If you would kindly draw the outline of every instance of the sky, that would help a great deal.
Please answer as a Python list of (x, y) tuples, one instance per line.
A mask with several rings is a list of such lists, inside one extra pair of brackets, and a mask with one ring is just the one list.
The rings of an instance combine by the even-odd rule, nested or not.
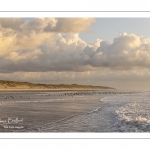
[(134, 33), (139, 36), (144, 36), (145, 38), (149, 38), (150, 36), (150, 32), (148, 32), (150, 25), (150, 19), (148, 18), (96, 18), (96, 22), (92, 24), (90, 28), (91, 32), (82, 32), (80, 33), (80, 37), (84, 40), (88, 42), (92, 42), (93, 41), (97, 38), (100, 38), (107, 41), (112, 42), (113, 42), (114, 37), (115, 37), (124, 32), (129, 33), (127, 34)]
[(149, 90), (150, 88), (150, 42), (150, 34), (149, 30), (150, 24), (150, 18), (0, 18), (0, 79), (3, 80), (24, 81), (38, 83), (61, 84), (80, 84), (89, 85), (110, 86), (118, 89), (133, 90)]

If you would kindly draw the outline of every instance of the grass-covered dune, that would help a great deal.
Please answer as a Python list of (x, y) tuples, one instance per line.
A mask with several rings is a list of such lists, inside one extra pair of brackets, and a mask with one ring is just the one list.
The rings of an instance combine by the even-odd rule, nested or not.
[(61, 89), (63, 90), (67, 89), (66, 90), (83, 89), (84, 90), (88, 89), (86, 90), (90, 89), (88, 90), (93, 89), (93, 90), (96, 89), (94, 90), (98, 89), (96, 90), (103, 89), (115, 89), (110, 87), (98, 86), (84, 85), (70, 84), (72, 85), (64, 84), (38, 84), (26, 82), (24, 82), (10, 81), (0, 80), (0, 89), (43, 89), (58, 90), (56, 89), (61, 90)]

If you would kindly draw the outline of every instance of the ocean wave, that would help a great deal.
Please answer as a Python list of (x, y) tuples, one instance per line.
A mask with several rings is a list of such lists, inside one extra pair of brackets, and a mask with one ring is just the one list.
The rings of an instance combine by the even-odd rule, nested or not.
[(141, 128), (145, 127), (144, 131), (145, 129), (146, 131), (146, 127), (149, 126), (150, 126), (150, 100), (149, 98), (145, 98), (147, 99), (136, 100), (126, 105), (121, 107), (117, 110), (116, 111), (117, 116), (118, 114), (118, 119), (120, 122), (124, 122), (128, 125), (131, 125), (131, 123), (133, 127), (136, 128), (137, 131), (141, 131)]

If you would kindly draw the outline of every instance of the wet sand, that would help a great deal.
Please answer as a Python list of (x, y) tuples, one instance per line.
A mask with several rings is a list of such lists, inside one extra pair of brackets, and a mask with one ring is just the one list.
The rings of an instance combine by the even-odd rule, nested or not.
[[(103, 107), (103, 103), (99, 99), (102, 98), (106, 96), (106, 94), (104, 94), (100, 91), (101, 92), (95, 91), (96, 92), (90, 91), (68, 91), (46, 92), (37, 92), (33, 91), (27, 92), (28, 91), (20, 92), (22, 91), (18, 92), (1, 92), (0, 95), (0, 132), (39, 132), (39, 127), (59, 121), (63, 119), (67, 119), (68, 117), (72, 117), (76, 115), (82, 114), (96, 109), (99, 107)], [(9, 124), (8, 122), (9, 119)]]
[[(11, 89), (7, 88), (4, 88), (6, 89), (0, 89), (0, 92), (51, 92), (56, 91), (54, 92), (65, 91), (106, 91), (106, 89), (94, 89), (90, 88), (92, 89), (88, 88), (89, 89), (83, 88), (84, 89), (80, 88), (66, 89), (60, 88), (56, 89), (58, 88), (52, 89), (34, 89), (30, 88), (24, 89), (19, 89), (21, 88), (16, 89), (12, 88), (13, 89), (9, 88)], [(113, 91), (116, 89), (110, 89), (110, 91), (113, 90)]]

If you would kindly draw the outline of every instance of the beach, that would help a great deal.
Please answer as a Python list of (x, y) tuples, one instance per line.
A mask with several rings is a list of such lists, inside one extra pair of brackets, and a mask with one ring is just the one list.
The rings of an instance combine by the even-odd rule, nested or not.
[[(45, 91), (14, 91), (16, 92), (10, 91), (1, 91), (0, 96), (0, 131), (3, 132), (38, 132), (40, 131), (38, 127), (39, 126), (43, 126), (57, 122), (64, 119), (70, 118), (74, 116), (86, 113), (96, 109), (103, 106), (103, 103), (99, 100), (104, 97), (104, 94), (99, 93), (99, 91), (49, 91), (51, 92)], [(11, 120), (18, 120), (16, 119), (21, 120), (22, 119), (23, 121), (14, 122)]]
[(106, 132), (150, 132), (150, 113), (149, 111), (150, 103), (149, 99), (150, 95), (150, 91), (129, 91), (105, 90), (101, 91), (91, 90), (86, 91), (80, 90), (62, 90), (57, 91), (0, 91), (0, 132), (44, 132), (48, 133), (55, 132), (99, 132), (97, 133)]

